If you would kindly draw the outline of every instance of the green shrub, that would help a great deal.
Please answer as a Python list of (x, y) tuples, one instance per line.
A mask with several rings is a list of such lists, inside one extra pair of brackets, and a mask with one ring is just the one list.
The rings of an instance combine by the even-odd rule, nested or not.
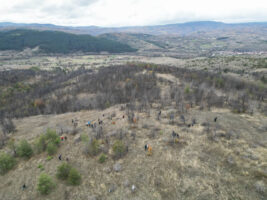
[(53, 157), (52, 156), (48, 156), (46, 160), (49, 161), (53, 159)]
[(126, 147), (121, 140), (116, 140), (114, 144), (113, 145), (112, 150), (113, 148), (114, 156), (117, 157), (123, 157), (121, 156), (125, 155), (127, 149)]
[(74, 168), (69, 165), (70, 164), (64, 163), (59, 166), (58, 165), (56, 176), (59, 179), (63, 180), (67, 180), (69, 184), (74, 185), (79, 185), (81, 182), (81, 176), (79, 172)]
[(30, 158), (33, 154), (33, 151), (31, 146), (26, 140), (22, 140), (19, 144), (17, 148), (17, 152), (20, 157)]
[(4, 174), (13, 168), (16, 164), (16, 162), (15, 158), (10, 155), (5, 153), (1, 153), (0, 156), (0, 174)]
[(65, 163), (61, 164), (59, 167), (58, 165), (56, 176), (58, 179), (64, 180), (68, 179), (69, 174), (71, 169), (71, 166), (69, 164)]
[(49, 129), (47, 129), (46, 133), (40, 136), (35, 143), (35, 149), (37, 153), (41, 153), (42, 152), (47, 151), (49, 155), (51, 155), (55, 154), (60, 143), (60, 139), (58, 135), (57, 135), (55, 130)]
[(47, 129), (46, 133), (46, 137), (45, 135), (47, 143), (50, 143), (51, 142), (57, 145), (61, 144), (60, 143), (60, 139), (58, 135), (57, 135), (55, 130), (49, 129)]
[(44, 169), (43, 165), (41, 164), (39, 164), (38, 167), (42, 172)]
[(103, 152), (100, 156), (98, 161), (101, 163), (104, 163), (106, 161), (107, 157)]
[(110, 107), (110, 102), (108, 100), (105, 104), (105, 107), (108, 108)]
[(79, 185), (81, 182), (81, 176), (79, 172), (74, 168), (71, 168), (68, 176), (68, 182), (72, 185)]
[(35, 71), (37, 72), (41, 70), (39, 67), (35, 66), (34, 66), (30, 68), (30, 70)]
[(89, 136), (85, 133), (84, 132), (81, 136), (81, 140), (84, 142), (89, 142)]
[(226, 68), (222, 71), (224, 71), (224, 73), (228, 73), (229, 69)]
[(46, 137), (44, 134), (40, 136), (35, 143), (35, 149), (37, 153), (40, 153), (46, 150)]
[(184, 90), (185, 93), (188, 94), (190, 93), (190, 88), (191, 87), (187, 86), (186, 87)]
[(266, 86), (263, 82), (258, 82), (257, 84), (259, 85), (257, 85), (260, 91), (264, 90)]
[(41, 194), (46, 195), (50, 193), (55, 187), (56, 186), (51, 177), (44, 173), (42, 173), (39, 178), (38, 183), (37, 190), (38, 188), (38, 190)]
[(215, 87), (219, 88), (223, 88), (224, 86), (224, 81), (220, 76), (219, 78), (215, 78)]
[(49, 143), (47, 146), (46, 150), (47, 150), (48, 155), (54, 155), (57, 151), (57, 146), (53, 143)]
[(265, 84), (267, 84), (267, 77), (266, 79), (264, 75), (259, 79)]

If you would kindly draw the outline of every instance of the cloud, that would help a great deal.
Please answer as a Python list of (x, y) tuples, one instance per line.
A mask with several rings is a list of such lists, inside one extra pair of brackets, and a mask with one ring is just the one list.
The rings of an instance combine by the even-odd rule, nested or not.
[(13, 1), (0, 0), (0, 21), (5, 21), (33, 23), (51, 23), (61, 25), (67, 25), (86, 26), (90, 25), (107, 26), (120, 26), (143, 25), (149, 25), (184, 22), (189, 21), (212, 20), (227, 22), (264, 21), (267, 21), (267, 4), (266, 0), (252, 0), (254, 1), (232, 0), (217, 1), (211, 0), (55, 0), (47, 0), (43, 1), (33, 0), (11, 0)]
[(74, 1), (76, 5), (83, 6), (87, 6), (92, 4), (98, 1), (99, 0), (78, 0)]

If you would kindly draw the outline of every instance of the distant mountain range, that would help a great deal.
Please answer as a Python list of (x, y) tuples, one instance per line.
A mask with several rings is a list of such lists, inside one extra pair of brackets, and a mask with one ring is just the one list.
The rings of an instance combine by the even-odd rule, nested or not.
[(210, 31), (231, 30), (235, 30), (242, 29), (247, 31), (257, 29), (263, 29), (267, 32), (267, 22), (259, 22), (241, 23), (231, 24), (219, 22), (211, 21), (198, 21), (194, 22), (191, 22), (175, 24), (160, 25), (150, 26), (140, 26), (118, 27), (108, 27), (86, 26), (75, 27), (71, 26), (61, 26), (50, 24), (32, 24), (18, 23), (4, 22), (0, 23), (0, 30), (25, 29), (49, 30), (58, 31), (62, 31), (71, 33), (82, 34), (99, 35), (109, 33), (141, 33), (155, 35), (166, 35), (164, 34), (173, 35), (188, 35), (196, 33), (206, 32)]

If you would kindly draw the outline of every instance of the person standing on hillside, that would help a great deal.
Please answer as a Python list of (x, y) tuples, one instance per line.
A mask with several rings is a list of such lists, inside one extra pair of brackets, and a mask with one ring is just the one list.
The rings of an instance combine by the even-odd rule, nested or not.
[(152, 147), (148, 144), (146, 144), (145, 147), (145, 151), (147, 151), (147, 155), (150, 155), (148, 156), (152, 155)]
[(22, 190), (25, 190), (26, 188), (26, 184), (24, 183), (22, 187)]

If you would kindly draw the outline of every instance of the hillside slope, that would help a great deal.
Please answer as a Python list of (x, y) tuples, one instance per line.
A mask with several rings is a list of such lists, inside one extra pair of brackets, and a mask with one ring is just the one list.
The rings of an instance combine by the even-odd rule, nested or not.
[[(61, 142), (58, 152), (51, 160), (47, 160), (48, 154), (44, 153), (36, 155), (29, 160), (20, 159), (16, 167), (1, 178), (0, 187), (0, 199), (47, 199), (51, 200), (84, 199), (159, 199), (237, 199), (262, 199), (266, 198), (266, 193), (257, 193), (257, 184), (262, 183), (259, 173), (263, 173), (266, 151), (264, 144), (259, 144), (263, 137), (254, 126), (260, 123), (266, 123), (266, 118), (260, 115), (252, 117), (248, 115), (239, 116), (226, 110), (199, 111), (198, 109), (193, 109), (185, 116), (188, 121), (193, 117), (197, 118), (197, 123), (194, 127), (188, 128), (179, 121), (179, 117), (175, 114), (175, 123), (170, 123), (168, 115), (174, 108), (162, 109), (162, 117), (160, 121), (156, 120), (157, 109), (153, 107), (149, 116), (145, 113), (135, 113), (139, 119), (137, 124), (129, 124), (128, 120), (121, 117), (127, 113), (120, 110), (121, 104), (102, 111), (97, 110), (68, 113), (57, 115), (35, 116), (16, 120), (17, 132), (14, 136), (17, 142), (25, 138), (32, 143), (49, 127), (60, 131), (62, 126), (64, 130), (72, 128), (71, 119), (78, 119), (77, 135), (66, 134), (69, 140)], [(109, 138), (110, 145), (106, 145), (103, 138), (101, 146), (108, 158), (104, 163), (98, 163), (99, 155), (92, 157), (85, 155), (86, 143), (80, 139), (82, 134), (90, 137), (95, 134), (93, 130), (84, 125), (87, 120), (97, 121), (99, 117), (103, 122), (104, 138)], [(78, 169), (82, 176), (82, 182), (80, 186), (74, 187), (67, 185), (62, 181), (56, 179), (55, 174), (58, 166), (66, 161), (68, 157), (68, 163)], [(37, 190), (38, 178), (42, 172), (49, 174), (57, 184), (55, 190), (47, 196), (41, 196)], [(112, 159), (112, 146), (120, 137), (120, 133), (123, 133), (121, 141), (128, 145), (128, 153), (120, 159)], [(217, 125), (217, 135), (214, 140), (209, 138), (209, 134), (205, 131), (207, 127), (202, 125), (210, 121), (210, 127), (212, 131)], [(148, 142), (153, 148), (153, 156), (147, 156), (144, 146)], [(174, 129), (180, 136), (178, 143), (172, 143), (171, 133)], [(217, 124), (212, 121), (215, 116), (220, 116)], [(116, 171), (114, 167), (118, 162), (122, 168)], [(28, 188), (23, 191), (21, 187), (25, 182)], [(132, 184), (136, 186), (136, 192), (131, 191)], [(232, 130), (237, 136), (228, 136)], [(116, 117), (110, 118), (112, 113), (116, 113)], [(62, 155), (62, 161), (58, 160), (58, 155)], [(110, 122), (116, 121), (115, 126)], [(37, 166), (43, 166), (42, 170)]]
[[(129, 63), (124, 65), (104, 67), (96, 69), (80, 68), (76, 70), (61, 69), (45, 71), (35, 68), (27, 70), (9, 70), (0, 72), (0, 158), (0, 199), (9, 200), (43, 199), (56, 200), (104, 200), (108, 199), (169, 200), (185, 199), (190, 200), (200, 199), (223, 200), (228, 199), (261, 200), (266, 199), (267, 169), (266, 161), (267, 149), (267, 116), (267, 89), (265, 85), (236, 78), (228, 73), (217, 73), (213, 66), (205, 70), (191, 69), (184, 64), (184, 68), (143, 63)], [(75, 187), (58, 177), (58, 168), (63, 163), (67, 163), (81, 174), (81, 183)], [(40, 184), (39, 177), (44, 173), (56, 184), (45, 197), (38, 190)], [(26, 158), (22, 152), (21, 146), (25, 139), (34, 153)], [(149, 153), (145, 151), (145, 144), (149, 144), (153, 150)], [(215, 58), (209, 62), (216, 61), (221, 65), (222, 61)], [(11, 167), (7, 167), (6, 163), (11, 163)], [(203, 61), (201, 66), (208, 66)], [(66, 177), (74, 177), (67, 173)], [(13, 165), (8, 159), (14, 160)]]
[(127, 45), (115, 41), (111, 41), (103, 38), (98, 38), (88, 35), (76, 35), (62, 32), (48, 31), (43, 31), (25, 30), (21, 29), (19, 30), (15, 30), (4, 32), (0, 32), (0, 50), (18, 50), (20, 51), (26, 48), (34, 48), (38, 46), (43, 52), (48, 53), (70, 53), (78, 51), (87, 52), (98, 52), (105, 51), (113, 53), (131, 52), (136, 50)]

